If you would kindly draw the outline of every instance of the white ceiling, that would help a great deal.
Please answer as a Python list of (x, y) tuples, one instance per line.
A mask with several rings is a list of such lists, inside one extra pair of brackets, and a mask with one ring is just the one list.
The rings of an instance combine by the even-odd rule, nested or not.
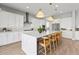
[[(35, 14), (38, 10), (39, 9), (41, 8), (44, 12), (46, 15), (50, 15), (59, 14), (61, 13), (60, 11), (64, 12), (63, 13), (70, 12), (75, 9), (79, 9), (79, 3), (58, 3), (56, 4), (60, 7), (57, 7), (57, 11), (55, 10), (54, 9), (52, 4), (50, 7), (49, 3), (2, 3), (2, 5), (5, 5), (12, 8), (22, 11), (26, 12), (27, 11), (33, 14)], [(28, 6), (31, 7), (27, 9), (26, 7)]]

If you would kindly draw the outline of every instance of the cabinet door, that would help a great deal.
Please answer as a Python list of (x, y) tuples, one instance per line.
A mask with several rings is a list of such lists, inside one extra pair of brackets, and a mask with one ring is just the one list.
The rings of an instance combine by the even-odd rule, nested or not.
[(13, 33), (9, 32), (10, 33), (7, 33), (8, 38), (7, 41), (8, 39), (8, 44), (13, 42), (13, 37), (14, 39)]
[(0, 34), (0, 46), (4, 45), (3, 44), (3, 34)]
[(7, 33), (3, 34), (5, 33), (1, 33), (0, 36), (0, 46), (8, 44), (7, 35)]
[(18, 41), (21, 41), (22, 39), (22, 32), (18, 32), (18, 36), (16, 37), (18, 37)]
[(11, 32), (7, 34), (8, 36), (8, 44), (11, 43), (19, 41), (18, 38), (18, 32)]
[(19, 25), (21, 29), (23, 27), (23, 23), (24, 17), (20, 15), (19, 16)]
[(16, 14), (16, 20), (15, 21), (17, 29), (18, 29), (23, 27), (23, 16)]
[(0, 14), (0, 26), (3, 27), (15, 27), (16, 23), (15, 25), (15, 14), (13, 13), (8, 12), (4, 11), (1, 11)]
[(11, 13), (9, 13), (9, 18), (8, 25), (9, 27), (14, 28), (16, 24), (15, 23), (15, 14)]
[(79, 31), (75, 31), (75, 39), (78, 40), (79, 40)]
[(62, 35), (63, 37), (72, 39), (72, 31), (62, 31)]
[(19, 17), (16, 13), (16, 19), (15, 17), (16, 21), (15, 19), (16, 28), (18, 29), (19, 25)]
[(8, 25), (8, 18), (9, 20), (8, 16), (9, 18), (8, 12), (4, 11), (1, 11), (0, 14), (0, 26), (3, 27), (7, 27)]
[(21, 41), (18, 39), (18, 32), (14, 32), (13, 35), (13, 42)]

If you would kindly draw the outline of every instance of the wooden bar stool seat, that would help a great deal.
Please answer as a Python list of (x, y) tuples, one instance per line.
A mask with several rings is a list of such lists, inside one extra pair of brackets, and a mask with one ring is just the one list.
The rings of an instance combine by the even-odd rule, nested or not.
[(39, 44), (44, 47), (48, 46), (50, 43), (48, 41), (48, 40), (45, 41), (45, 45), (43, 41), (39, 41), (41, 42)]

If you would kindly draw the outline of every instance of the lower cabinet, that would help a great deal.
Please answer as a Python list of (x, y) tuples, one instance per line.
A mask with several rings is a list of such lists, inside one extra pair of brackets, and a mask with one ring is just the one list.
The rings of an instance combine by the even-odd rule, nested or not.
[(62, 35), (65, 39), (66, 38), (72, 39), (72, 31), (64, 31), (66, 30), (62, 31)]
[(0, 46), (12, 43), (19, 41), (20, 41), (18, 38), (18, 32), (3, 32), (5, 33), (0, 33)]
[[(72, 39), (73, 37), (73, 35), (72, 31), (62, 31), (62, 35), (63, 37)], [(76, 38), (73, 40), (79, 40), (79, 31), (75, 31), (74, 35), (76, 35), (74, 37)]]
[(5, 45), (6, 45), (8, 41), (7, 34), (8, 33), (0, 33), (0, 46)]
[(75, 40), (79, 40), (79, 31), (75, 31)]
[(7, 38), (8, 42), (8, 44), (11, 43), (19, 41), (18, 36), (18, 32), (12, 32), (14, 33), (9, 32), (11, 33), (7, 33), (8, 40)]

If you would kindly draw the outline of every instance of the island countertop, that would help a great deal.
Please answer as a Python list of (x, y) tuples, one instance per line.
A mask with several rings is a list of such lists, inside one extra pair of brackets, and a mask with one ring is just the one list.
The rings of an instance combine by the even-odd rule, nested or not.
[(31, 31), (23, 31), (24, 34), (32, 36), (37, 38), (40, 37), (45, 36), (56, 32), (60, 32), (58, 31), (48, 31), (40, 33), (37, 31), (33, 31), (35, 30)]

